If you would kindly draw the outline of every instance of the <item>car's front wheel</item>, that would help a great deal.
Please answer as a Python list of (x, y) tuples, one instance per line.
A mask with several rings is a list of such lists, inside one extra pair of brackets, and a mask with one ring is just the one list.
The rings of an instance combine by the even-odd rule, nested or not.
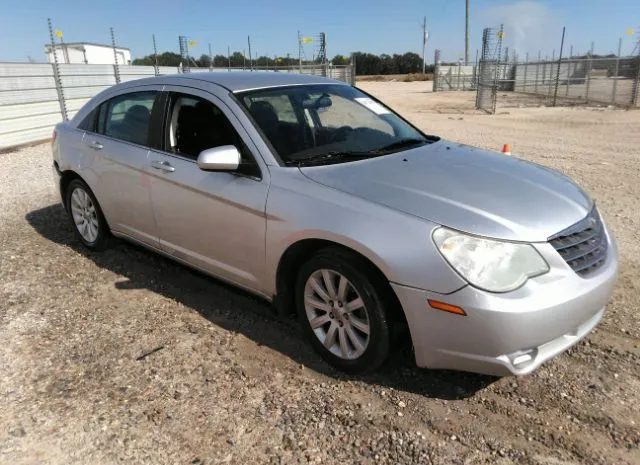
[(66, 209), (73, 225), (75, 233), (79, 240), (88, 248), (94, 250), (101, 250), (107, 247), (110, 239), (110, 232), (103, 214), (97, 200), (89, 187), (81, 179), (74, 179), (69, 184), (66, 191)]
[(298, 275), (296, 287), (296, 306), (303, 329), (314, 348), (326, 361), (340, 370), (352, 373), (372, 371), (381, 365), (389, 354), (390, 338), (384, 299), (374, 281), (369, 264), (357, 255), (338, 248), (328, 248), (317, 253), (302, 267)]

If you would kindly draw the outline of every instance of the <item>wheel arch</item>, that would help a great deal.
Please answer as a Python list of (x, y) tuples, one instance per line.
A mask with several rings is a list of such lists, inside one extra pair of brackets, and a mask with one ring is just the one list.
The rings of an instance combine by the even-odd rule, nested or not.
[[(72, 170), (66, 170), (64, 171), (59, 171), (60, 175), (59, 184), (59, 189), (63, 204), (66, 210), (66, 201), (67, 189), (69, 185), (74, 179), (78, 179), (82, 181), (86, 184), (86, 181), (76, 172)], [(56, 163), (56, 169), (59, 169), (57, 165)]]
[(77, 172), (71, 169), (61, 171), (56, 162), (55, 166), (60, 175), (59, 186), (60, 194), (64, 208), (67, 210), (66, 199), (68, 187), (72, 181), (76, 179), (81, 181), (86, 184), (93, 194), (97, 201), (100, 209), (103, 215), (108, 228), (110, 229), (110, 223), (98, 198), (94, 188), (92, 186), (87, 180)]
[(294, 290), (297, 274), (302, 265), (321, 249), (334, 248), (356, 255), (366, 266), (366, 273), (383, 292), (383, 296), (387, 301), (387, 306), (391, 311), (390, 317), (393, 323), (402, 323), (396, 326), (406, 326), (406, 318), (399, 300), (390, 284), (391, 276), (383, 271), (384, 266), (379, 266), (376, 261), (381, 263), (381, 259), (373, 254), (374, 260), (355, 248), (333, 240), (324, 238), (303, 238), (289, 245), (281, 256), (276, 269), (276, 294), (274, 298), (274, 303), (279, 313), (285, 315), (295, 314), (295, 294)]

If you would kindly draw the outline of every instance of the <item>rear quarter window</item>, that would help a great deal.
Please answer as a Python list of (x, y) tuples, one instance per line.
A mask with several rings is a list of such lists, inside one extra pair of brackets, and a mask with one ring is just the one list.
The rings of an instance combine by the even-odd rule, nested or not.
[(98, 108), (94, 108), (81, 122), (77, 127), (79, 129), (88, 131), (95, 132), (95, 124), (96, 116), (98, 112)]

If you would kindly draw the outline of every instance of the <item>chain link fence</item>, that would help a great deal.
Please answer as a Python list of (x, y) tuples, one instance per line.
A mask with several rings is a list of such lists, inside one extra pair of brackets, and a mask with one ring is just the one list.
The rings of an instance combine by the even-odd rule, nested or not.
[(606, 104), (622, 106), (638, 106), (638, 91), (640, 67), (640, 57), (587, 57), (581, 58), (570, 57), (559, 61), (539, 61), (531, 62), (527, 61), (510, 64), (512, 75), (502, 82), (506, 89), (522, 94), (521, 101), (543, 104), (558, 104), (562, 105), (581, 104)]
[(496, 113), (496, 107), (520, 107), (525, 106), (599, 104), (629, 107), (640, 105), (640, 55), (623, 57), (619, 55), (602, 57), (595, 55), (592, 48), (586, 55), (575, 57), (571, 51), (568, 57), (562, 57), (562, 46), (558, 59), (542, 59), (539, 53), (537, 60), (530, 60), (528, 53), (522, 61), (513, 50), (511, 59), (507, 50), (502, 47), (503, 30), (501, 26), (500, 30), (485, 27), (483, 34), (482, 51), (478, 65), (477, 82), (476, 108), (491, 114)]

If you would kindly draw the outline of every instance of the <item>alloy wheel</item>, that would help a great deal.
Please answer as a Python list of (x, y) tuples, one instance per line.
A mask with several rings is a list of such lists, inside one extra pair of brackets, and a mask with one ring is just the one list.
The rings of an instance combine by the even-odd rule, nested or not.
[(304, 307), (310, 325), (315, 335), (328, 351), (343, 359), (351, 360), (359, 358), (365, 351), (369, 343), (371, 328), (368, 312), (363, 300), (354, 286), (345, 276), (336, 271), (328, 269), (320, 269), (313, 272), (306, 281), (304, 293)]
[(76, 187), (71, 195), (70, 208), (74, 223), (79, 233), (86, 242), (92, 243), (97, 240), (99, 232), (99, 226), (96, 208), (87, 192), (80, 187)]

